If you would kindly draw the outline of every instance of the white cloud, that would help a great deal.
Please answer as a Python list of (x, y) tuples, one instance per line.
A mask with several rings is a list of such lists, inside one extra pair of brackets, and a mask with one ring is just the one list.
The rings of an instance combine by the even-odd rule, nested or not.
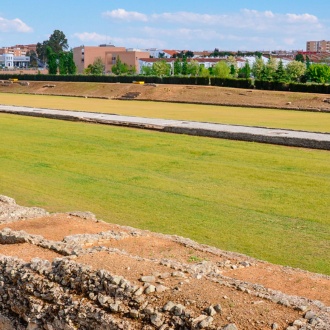
[(21, 20), (17, 18), (11, 20), (1, 17), (0, 18), (0, 31), (3, 32), (19, 32), (24, 33), (31, 32), (34, 30)]
[(226, 19), (227, 15), (217, 15), (201, 14), (189, 12), (178, 12), (174, 13), (170, 13), (154, 14), (151, 17), (152, 20), (155, 21), (161, 20), (172, 23), (189, 24), (196, 23), (201, 24), (205, 24), (210, 25), (215, 24), (220, 21), (218, 20), (225, 19)]
[(286, 15), (288, 22), (297, 23), (307, 23), (316, 24), (318, 23), (318, 19), (316, 16), (308, 14), (296, 15), (298, 14), (286, 14)]
[(129, 48), (145, 48), (158, 47), (160, 48), (165, 47), (165, 43), (158, 39), (149, 38), (127, 37), (113, 37), (106, 35), (100, 34), (93, 32), (83, 32), (81, 33), (73, 33), (73, 37), (85, 43), (94, 43), (92, 44), (109, 43), (114, 44), (117, 46), (121, 46)]
[(161, 24), (164, 23), (169, 23), (181, 26), (198, 27), (209, 26), (230, 28), (236, 30), (267, 31), (284, 31), (289, 32), (296, 27), (307, 31), (311, 29), (321, 29), (322, 25), (316, 16), (307, 13), (303, 14), (294, 14), (290, 13), (284, 14), (273, 13), (272, 11), (260, 11), (248, 9), (243, 9), (239, 12), (226, 14), (203, 14), (183, 11), (179, 12), (168, 12), (157, 14), (148, 15), (138, 12), (130, 12), (123, 9), (117, 9), (103, 13), (103, 16), (117, 20), (128, 21), (136, 21)]
[(293, 44), (297, 41), (296, 40), (295, 38), (284, 38), (283, 40), (286, 45), (291, 45), (289, 46), (293, 45), (295, 45)]
[(182, 26), (190, 26), (193, 24), (196, 26), (210, 26), (230, 28), (236, 30), (240, 29), (244, 30), (248, 29), (252, 31), (261, 31), (278, 30), (287, 31), (293, 26), (297, 26), (306, 30), (311, 29), (311, 25), (305, 26), (306, 23), (311, 24), (315, 28), (320, 29), (322, 26), (316, 16), (308, 14), (278, 14), (271, 11), (260, 11), (248, 9), (244, 9), (237, 13), (225, 14), (201, 14), (190, 12), (180, 12), (156, 14), (151, 15), (149, 21), (163, 22), (180, 24)]
[(114, 19), (118, 20), (129, 21), (139, 21), (146, 22), (148, 19), (147, 15), (137, 12), (133, 12), (127, 11), (124, 9), (115, 9), (117, 10), (108, 11), (103, 13), (102, 15), (105, 17)]
[(94, 32), (90, 33), (88, 32), (85, 32), (81, 33), (75, 33), (74, 32), (73, 37), (78, 39), (83, 42), (93, 42), (97, 43), (106, 42), (109, 40), (109, 37), (105, 35), (99, 34)]
[(245, 49), (249, 50), (260, 49), (284, 49), (288, 46), (293, 49), (302, 49), (305, 45), (306, 40), (323, 38), (328, 28), (315, 16), (310, 14), (278, 13), (269, 10), (261, 11), (250, 9), (243, 9), (237, 12), (208, 14), (184, 11), (176, 12), (166, 12), (147, 15), (141, 12), (129, 11), (122, 9), (117, 9), (103, 13), (104, 17), (115, 21), (118, 26), (118, 34), (113, 38), (95, 33), (76, 33), (75, 37), (84, 42), (103, 43), (111, 42), (119, 46), (142, 48), (156, 47), (177, 48), (198, 48), (215, 47), (229, 49)]

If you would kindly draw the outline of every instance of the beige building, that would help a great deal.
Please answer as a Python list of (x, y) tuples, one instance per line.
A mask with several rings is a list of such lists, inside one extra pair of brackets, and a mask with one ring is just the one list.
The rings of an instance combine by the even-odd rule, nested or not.
[(139, 59), (142, 58), (149, 57), (149, 52), (145, 52), (134, 50), (128, 50), (124, 47), (116, 47), (112, 45), (102, 45), (98, 46), (83, 46), (77, 47), (73, 49), (73, 53), (74, 61), (77, 67), (77, 73), (83, 73), (86, 68), (91, 64), (98, 58), (101, 58), (104, 64), (105, 68), (105, 73), (111, 73), (112, 66), (115, 65), (119, 57), (122, 63), (126, 63), (130, 67), (135, 66), (137, 72), (139, 72)]
[(306, 46), (306, 51), (309, 52), (330, 52), (330, 41), (320, 40), (322, 41), (307, 41)]

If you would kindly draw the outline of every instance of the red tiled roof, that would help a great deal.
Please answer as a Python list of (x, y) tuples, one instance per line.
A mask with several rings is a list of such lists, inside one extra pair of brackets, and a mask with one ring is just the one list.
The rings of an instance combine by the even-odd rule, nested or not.
[(174, 56), (172, 55), (179, 53), (175, 50), (163, 50), (163, 52), (172, 56)]
[[(200, 63), (207, 63), (205, 62), (212, 63), (216, 63), (220, 61), (224, 61), (227, 59), (211, 58), (197, 58), (189, 59), (188, 57), (187, 62), (194, 61), (196, 61)], [(146, 62), (153, 63), (159, 61), (173, 62), (177, 59), (173, 58), (142, 58), (139, 60)]]

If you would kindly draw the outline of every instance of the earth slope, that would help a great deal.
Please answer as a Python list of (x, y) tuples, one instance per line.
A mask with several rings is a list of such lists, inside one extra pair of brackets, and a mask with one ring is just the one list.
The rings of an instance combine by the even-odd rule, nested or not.
[(73, 212), (61, 214), (49, 214), (43, 209), (21, 207), (10, 197), (0, 196), (0, 329), (199, 329), (241, 330), (246, 329), (330, 329), (330, 293), (330, 277), (271, 264), (245, 256), (202, 245), (181, 237), (164, 235), (103, 222), (89, 212)]

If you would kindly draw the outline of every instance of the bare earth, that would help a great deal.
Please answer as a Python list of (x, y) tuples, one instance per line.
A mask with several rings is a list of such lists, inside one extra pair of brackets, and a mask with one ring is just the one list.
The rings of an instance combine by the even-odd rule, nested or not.
[(170, 85), (143, 85), (131, 84), (89, 83), (61, 82), (30, 82), (30, 86), (22, 86), (17, 83), (9, 84), (0, 83), (0, 92), (25, 93), (51, 95), (61, 95), (115, 99), (126, 98), (133, 98), (140, 100), (195, 103), (225, 105), (289, 109), (302, 110), (325, 111), (330, 111), (330, 99), (329, 94), (303, 93), (272, 91), (252, 90), (222, 87), (202, 86)]
[[(120, 275), (133, 284), (139, 284), (141, 277), (154, 275), (158, 279), (157, 283), (165, 286), (167, 290), (160, 293), (156, 292), (148, 295), (149, 306), (162, 307), (169, 301), (182, 304), (198, 316), (208, 307), (221, 304), (222, 312), (213, 316), (213, 324), (205, 329), (219, 329), (228, 324), (235, 324), (238, 329), (286, 329), (295, 322), (301, 324), (293, 329), (329, 329), (330, 303), (330, 277), (272, 264), (234, 253), (223, 251), (175, 236), (169, 236), (106, 223), (89, 216), (70, 214), (53, 214), (35, 218), (27, 219), (20, 213), (19, 217), (14, 219), (14, 211), (6, 212), (6, 204), (0, 200), (0, 237), (6, 227), (16, 232), (23, 231), (31, 235), (41, 235), (45, 240), (61, 242), (66, 242), (68, 237), (79, 238), (83, 234), (92, 234), (89, 239), (84, 238), (80, 243), (84, 252), (73, 258), (75, 262), (89, 265), (94, 269), (103, 269), (115, 275)], [(28, 242), (16, 244), (5, 244), (3, 241), (0, 245), (0, 255), (15, 256), (28, 263), (35, 257), (51, 261), (55, 258), (66, 258), (61, 254)], [(323, 323), (311, 325), (305, 315), (309, 309), (321, 317)], [(104, 238), (100, 233), (117, 233), (116, 238)], [(158, 329), (155, 327), (145, 328), (141, 325), (133, 329)], [(105, 248), (102, 250), (96, 248), (101, 246)], [(303, 324), (311, 327), (303, 328)]]

